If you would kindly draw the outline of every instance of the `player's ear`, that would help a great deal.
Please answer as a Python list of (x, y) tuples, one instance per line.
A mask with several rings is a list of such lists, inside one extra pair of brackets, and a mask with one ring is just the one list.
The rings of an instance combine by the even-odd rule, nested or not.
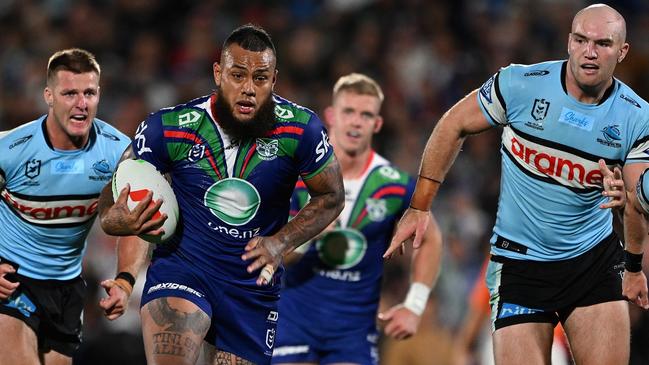
[(335, 123), (334, 109), (333, 106), (328, 106), (324, 111), (324, 115), (325, 119), (324, 121), (325, 125), (327, 128), (331, 128)]
[(214, 62), (213, 67), (213, 75), (215, 83), (217, 87), (220, 87), (221, 79), (221, 75), (222, 71), (219, 62)]
[(377, 133), (381, 130), (383, 123), (383, 119), (380, 115), (376, 117), (375, 124), (373, 131), (373, 133)]
[(43, 94), (44, 99), (49, 108), (53, 107), (53, 96), (52, 92), (49, 87), (45, 87)]
[(275, 84), (277, 80), (278, 73), (278, 69), (275, 69), (273, 74), (272, 81), (272, 88), (274, 89)]

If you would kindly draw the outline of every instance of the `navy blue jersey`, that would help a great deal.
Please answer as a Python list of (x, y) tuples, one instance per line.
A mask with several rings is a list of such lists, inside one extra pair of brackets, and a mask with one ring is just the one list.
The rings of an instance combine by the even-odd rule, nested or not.
[[(373, 328), (378, 307), (383, 269), (383, 254), (388, 247), (395, 224), (408, 206), (414, 187), (414, 182), (407, 174), (391, 165), (382, 157), (372, 151), (371, 161), (359, 179), (344, 179), (346, 201), (345, 207), (338, 220), (335, 228), (310, 245), (301, 260), (287, 269), (279, 306), (281, 316), (290, 316), (293, 322), (307, 324), (311, 328), (319, 328), (326, 332), (329, 328), (338, 332), (344, 329)], [(303, 183), (298, 185), (292, 199), (292, 210), (295, 214), (308, 201), (308, 193)]]
[[(213, 107), (216, 95), (196, 99), (186, 104), (164, 109), (152, 114), (140, 124), (133, 141), (133, 150), (138, 158), (149, 161), (163, 173), (169, 173), (180, 210), (181, 222), (174, 237), (154, 251), (154, 258), (172, 253), (184, 257), (208, 276), (253, 289), (259, 289), (255, 282), (259, 273), (248, 273), (246, 269), (250, 263), (241, 259), (246, 244), (252, 237), (274, 235), (288, 220), (290, 197), (298, 177), (309, 179), (324, 169), (333, 158), (326, 132), (320, 120), (312, 111), (275, 96), (275, 124), (265, 137), (233, 142), (216, 122)], [(275, 275), (281, 275), (281, 268)]]

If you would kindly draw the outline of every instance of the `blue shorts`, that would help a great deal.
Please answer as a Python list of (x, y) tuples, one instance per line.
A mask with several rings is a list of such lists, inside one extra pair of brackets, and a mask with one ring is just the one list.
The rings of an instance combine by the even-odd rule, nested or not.
[(318, 363), (322, 365), (334, 363), (354, 363), (364, 365), (378, 365), (379, 357), (377, 345), (378, 335), (375, 327), (358, 329), (352, 332), (335, 333), (330, 331), (320, 331), (309, 323), (296, 323), (289, 317), (291, 313), (283, 313), (277, 329), (277, 338), (272, 360), (272, 364), (291, 363)]
[(212, 319), (210, 327), (204, 339), (219, 350), (231, 353), (256, 364), (269, 364), (272, 354), (278, 317), (277, 306), (278, 296), (267, 292), (246, 290), (217, 279), (204, 277), (182, 258), (172, 255), (167, 257), (155, 258), (148, 269), (141, 302), (141, 306), (155, 299), (165, 297), (179, 297), (194, 303)]

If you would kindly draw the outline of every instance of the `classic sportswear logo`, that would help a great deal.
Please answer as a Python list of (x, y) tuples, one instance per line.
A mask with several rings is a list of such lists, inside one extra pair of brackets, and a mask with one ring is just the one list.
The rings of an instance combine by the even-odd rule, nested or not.
[(591, 161), (570, 153), (527, 140), (520, 136), (517, 136), (510, 128), (506, 128), (503, 132), (503, 144), (519, 165), (530, 173), (542, 177), (549, 177), (561, 184), (570, 187), (583, 189), (588, 188), (601, 188), (602, 175), (599, 170), (597, 161)]
[(208, 207), (213, 214), (225, 223), (235, 226), (240, 226), (248, 223), (254, 218), (258, 210), (261, 200), (259, 193), (253, 185), (245, 180), (237, 178), (227, 178), (218, 181), (207, 190), (204, 197), (204, 205)]
[(316, 246), (321, 261), (332, 268), (341, 269), (348, 269), (358, 264), (364, 256), (367, 249), (367, 242), (362, 233), (354, 229), (335, 229), (323, 235), (321, 239), (317, 241)]

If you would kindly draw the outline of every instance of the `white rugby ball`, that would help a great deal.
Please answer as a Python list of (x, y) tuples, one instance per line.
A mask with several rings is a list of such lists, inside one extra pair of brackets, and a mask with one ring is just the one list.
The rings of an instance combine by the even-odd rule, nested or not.
[(140, 234), (139, 237), (149, 242), (158, 244), (166, 241), (174, 234), (179, 218), (179, 209), (176, 197), (169, 183), (161, 173), (150, 163), (144, 160), (135, 160), (129, 159), (121, 162), (118, 166), (113, 176), (112, 185), (113, 199), (116, 201), (122, 189), (128, 184), (130, 185), (130, 191), (127, 203), (129, 210), (134, 209), (137, 204), (146, 197), (148, 191), (153, 191), (153, 199), (152, 204), (162, 197), (163, 202), (159, 210), (155, 214), (152, 219), (159, 217), (161, 213), (166, 213), (168, 217), (163, 225), (164, 235), (158, 235)]

